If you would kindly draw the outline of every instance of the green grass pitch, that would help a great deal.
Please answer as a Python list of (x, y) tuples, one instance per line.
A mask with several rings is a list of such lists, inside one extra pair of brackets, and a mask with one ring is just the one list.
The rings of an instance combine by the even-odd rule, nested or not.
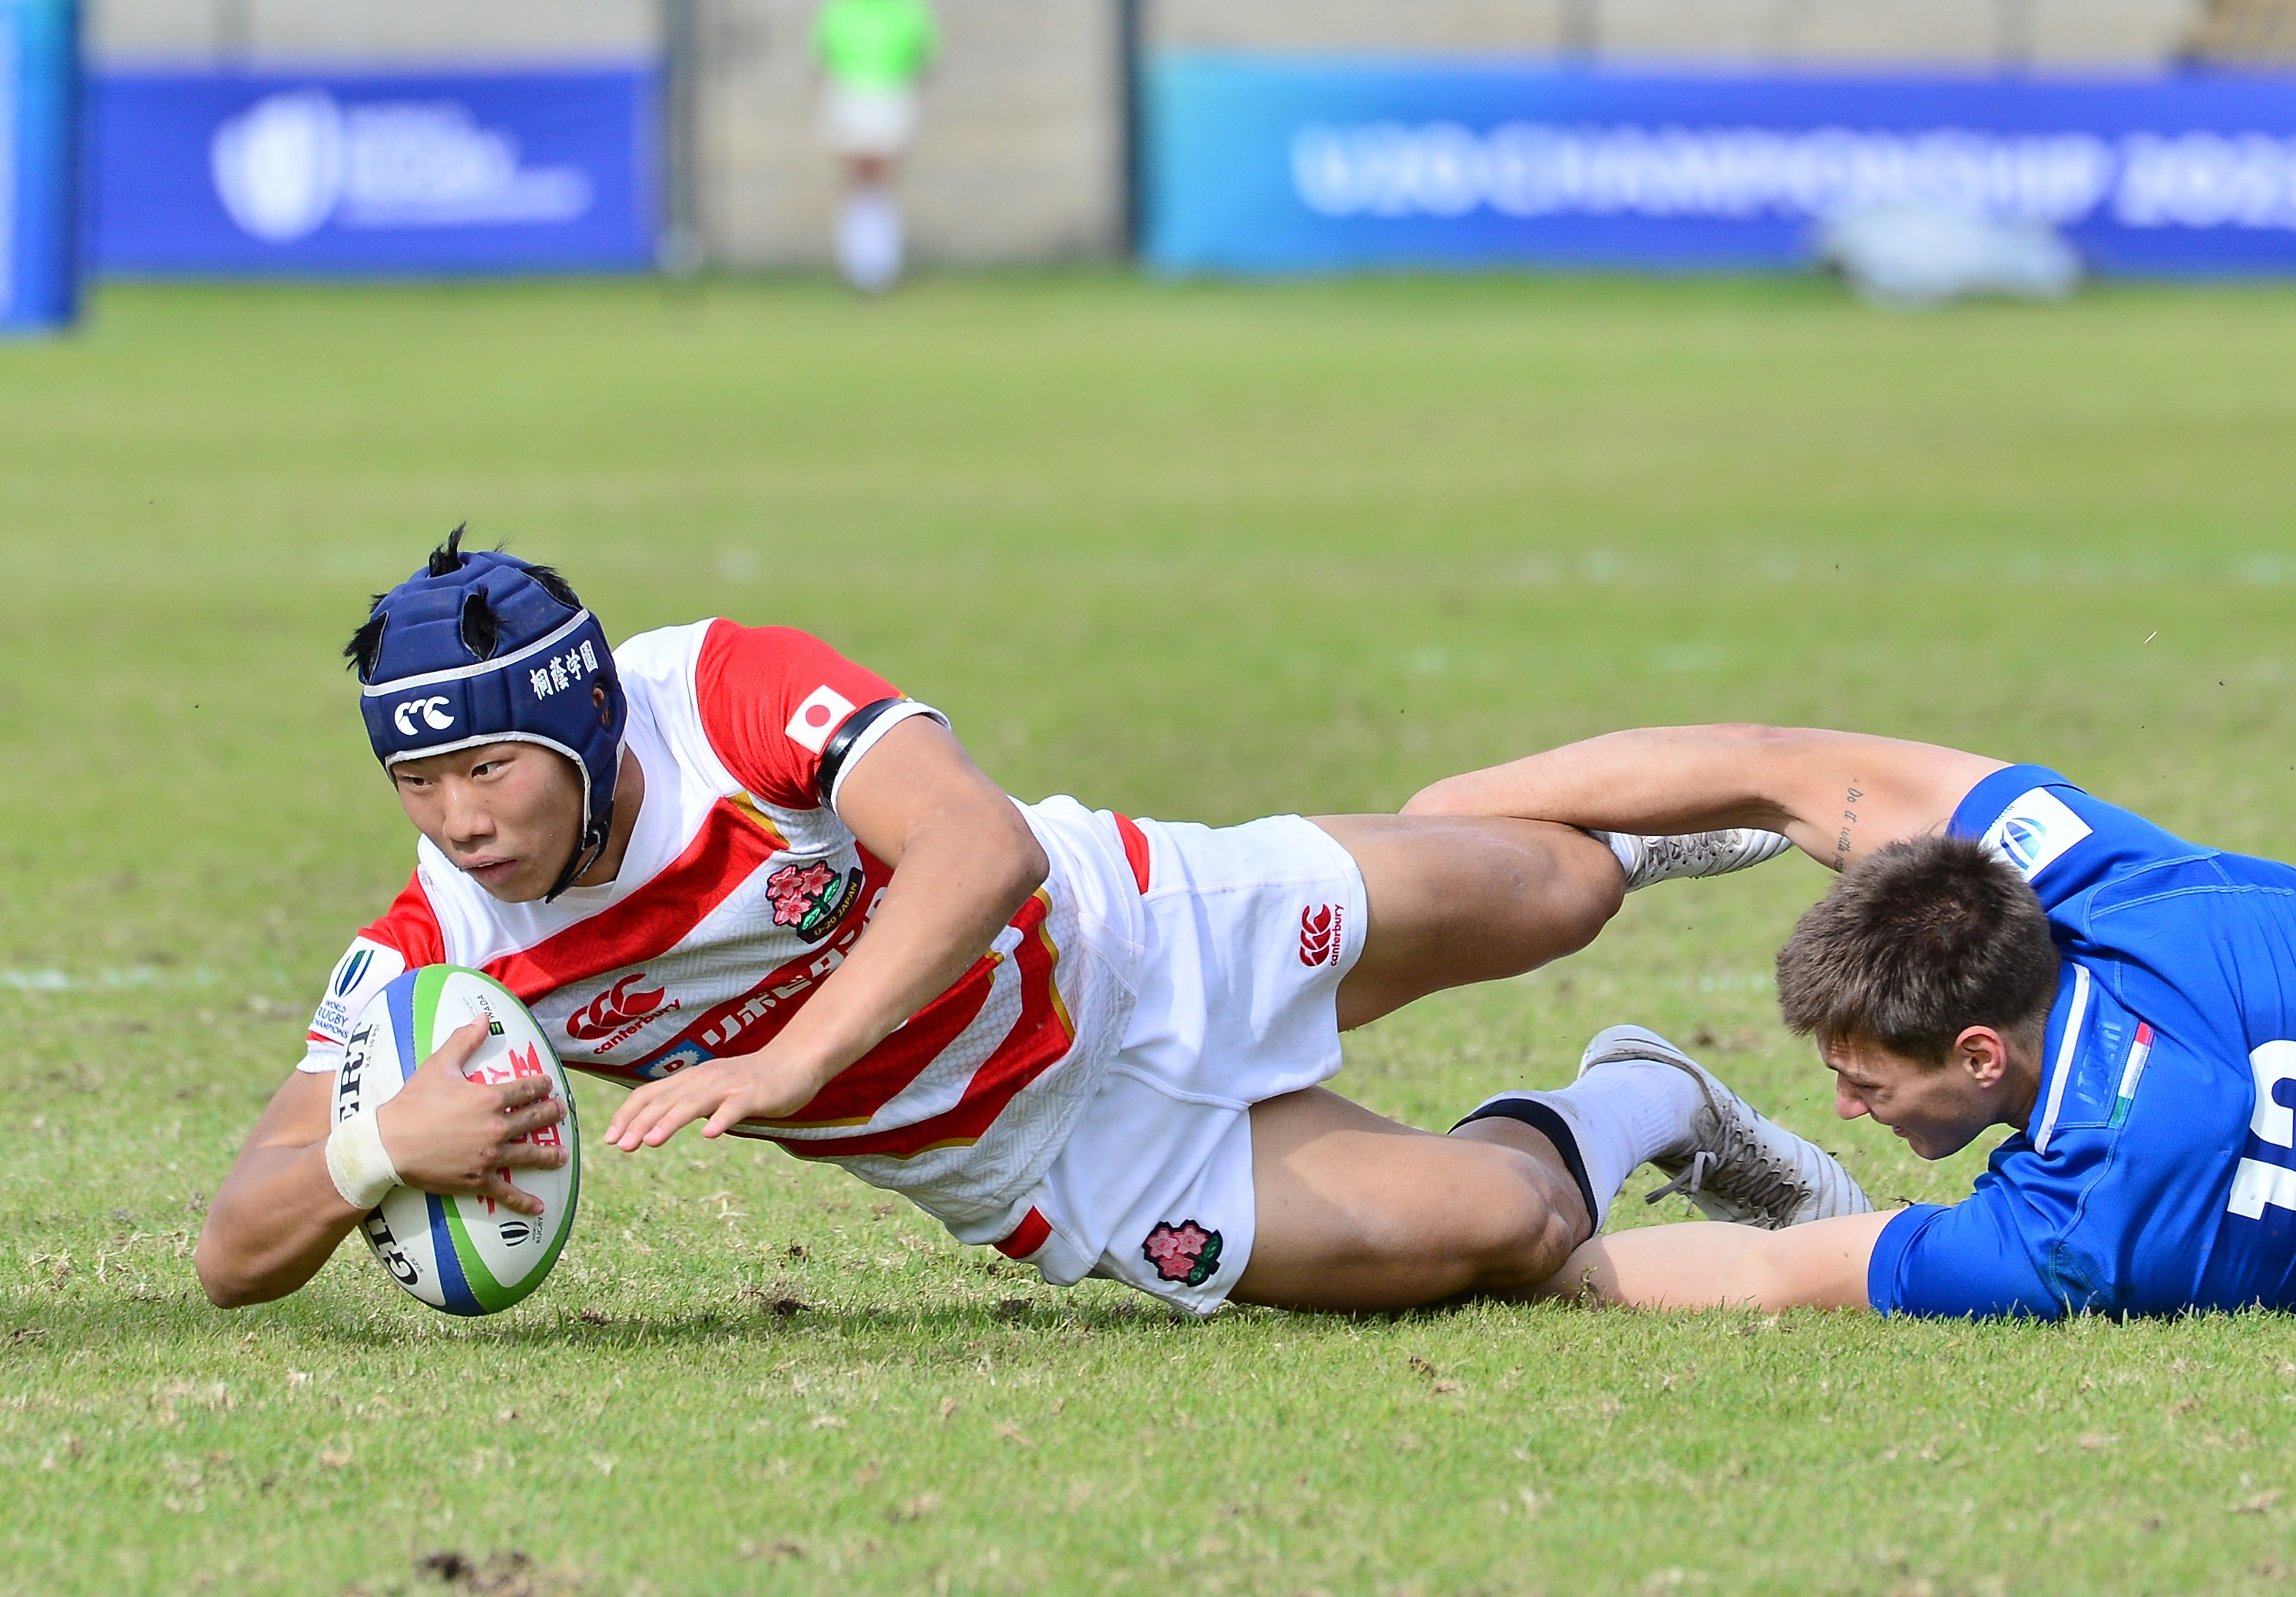
[[(2296, 1571), (2296, 1334), (2273, 1315), (2049, 1328), (1492, 1306), (1362, 1321), (1234, 1310), (1197, 1325), (1102, 1282), (1062, 1293), (838, 1173), (686, 1135), (653, 1156), (593, 1158), (579, 1228), (553, 1282), (498, 1320), (455, 1323), (414, 1305), (356, 1247), (290, 1302), (226, 1315), (198, 1295), (188, 1246), (241, 1134), (291, 1061), (324, 970), (405, 878), (412, 839), (370, 760), (335, 651), (363, 608), (455, 522), (563, 566), (617, 635), (712, 613), (809, 627), (946, 709), (1007, 787), (1182, 820), (1394, 807), (1433, 776), (1617, 725), (1736, 717), (1858, 725), (2040, 761), (2202, 840), (2285, 856), (2296, 784), (2296, 291), (2111, 290), (2066, 307), (1876, 315), (1821, 284), (1480, 281), (1179, 287), (1087, 273), (927, 281), (880, 305), (809, 283), (109, 290), (80, 337), (0, 351), (0, 1593), (441, 1592), (718, 1593), (2262, 1592)], [(1824, 1073), (1775, 1023), (1768, 957), (1824, 876), (1804, 860), (1638, 896), (1595, 949), (1525, 979), (1429, 1003), (1352, 1038), (1339, 1088), (1424, 1126), (1509, 1083), (1557, 1083), (1595, 1027), (1635, 1019), (1693, 1040), (1752, 1097), (1841, 1151), (1879, 1200), (1959, 1196), (1978, 1156), (1926, 1168), (1869, 1126), (1833, 1123)]]

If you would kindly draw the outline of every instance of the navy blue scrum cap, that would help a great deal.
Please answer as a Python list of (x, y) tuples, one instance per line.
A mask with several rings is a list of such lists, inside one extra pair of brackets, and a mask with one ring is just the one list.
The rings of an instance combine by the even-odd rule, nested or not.
[(374, 602), (368, 619), (347, 651), (362, 684), (362, 713), (373, 750), (386, 770), (398, 763), (491, 742), (522, 741), (541, 745), (570, 758), (581, 773), (585, 790), (583, 833), (550, 897), (554, 897), (602, 852), (610, 831), (627, 706), (603, 627), (554, 572), (498, 552), (464, 552), (459, 527), (420, 569)]

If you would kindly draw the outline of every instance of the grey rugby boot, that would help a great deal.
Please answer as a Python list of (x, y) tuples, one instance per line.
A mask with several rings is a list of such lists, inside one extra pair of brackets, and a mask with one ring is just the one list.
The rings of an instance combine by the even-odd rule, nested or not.
[(1595, 831), (1591, 834), (1618, 851), (1622, 848), (1633, 863), (1621, 862), (1627, 874), (1626, 891), (1632, 891), (1661, 880), (1718, 876), (1745, 869), (1775, 857), (1793, 846), (1784, 835), (1752, 828), (1738, 828), (1687, 834), (1645, 836), (1626, 833)]
[(1683, 1142), (1650, 1161), (1671, 1180), (1644, 1198), (1648, 1203), (1679, 1191), (1707, 1217), (1774, 1230), (1817, 1219), (1871, 1212), (1872, 1205), (1857, 1183), (1834, 1159), (1814, 1143), (1779, 1126), (1756, 1110), (1718, 1078), (1658, 1035), (1638, 1026), (1616, 1026), (1595, 1034), (1581, 1058), (1579, 1075), (1603, 1064), (1628, 1061), (1659, 1062), (1684, 1070), (1698, 1083), (1705, 1100)]

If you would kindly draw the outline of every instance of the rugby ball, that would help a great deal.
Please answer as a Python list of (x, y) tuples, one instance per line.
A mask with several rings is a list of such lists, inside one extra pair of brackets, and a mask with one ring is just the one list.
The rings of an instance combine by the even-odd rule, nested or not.
[(566, 1105), (566, 1118), (531, 1139), (566, 1146), (570, 1160), (555, 1169), (520, 1169), (510, 1173), (512, 1183), (546, 1205), (540, 1217), (523, 1216), (483, 1197), (436, 1195), (405, 1186), (392, 1188), (360, 1227), (371, 1249), (398, 1285), (433, 1308), (461, 1315), (484, 1315), (512, 1306), (539, 1286), (554, 1267), (574, 1221), (580, 1183), (580, 1151), (573, 1103), (561, 1063), (538, 1023), (511, 991), (480, 971), (438, 963), (405, 972), (373, 997), (357, 1020), (337, 1076), (334, 1113), (338, 1120), (389, 1101), (450, 1035), (477, 1018), (488, 1020), (490, 1036), (463, 1069), (466, 1078), (493, 1084), (537, 1074), (550, 1079), (552, 1094)]

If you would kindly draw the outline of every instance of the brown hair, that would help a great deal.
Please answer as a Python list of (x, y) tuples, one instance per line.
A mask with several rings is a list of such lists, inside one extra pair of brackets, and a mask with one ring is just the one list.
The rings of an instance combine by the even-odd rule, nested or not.
[(1803, 914), (1776, 959), (1776, 984), (1784, 1022), (1797, 1033), (1815, 1036), (1821, 1046), (1860, 1038), (1923, 1064), (1943, 1065), (1959, 1033), (1973, 1024), (2029, 1036), (2045, 1027), (2058, 982), (2059, 957), (2045, 913), (2029, 883), (1991, 848), (1972, 839), (1935, 835), (1888, 844), (1846, 871), (1824, 897)]

